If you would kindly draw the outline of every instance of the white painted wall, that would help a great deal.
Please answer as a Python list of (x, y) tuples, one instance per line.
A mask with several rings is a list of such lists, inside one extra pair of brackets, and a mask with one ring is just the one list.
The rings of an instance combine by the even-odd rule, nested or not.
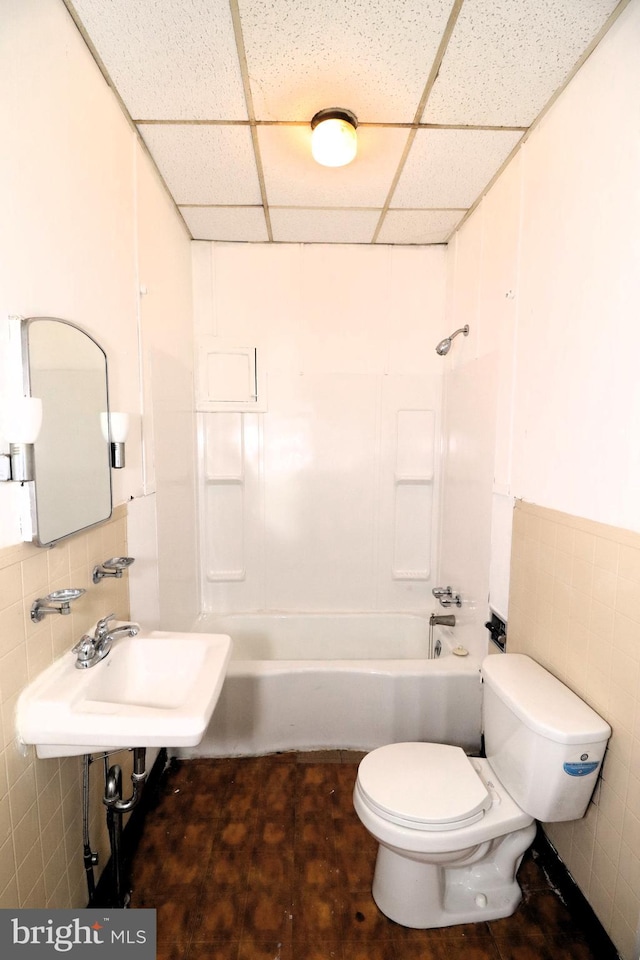
[(640, 253), (638, 172), (640, 168), (640, 62), (637, 54), (640, 41), (640, 3), (632, 3), (525, 147), (522, 160), (522, 218), (513, 443), (513, 493), (542, 505), (622, 527), (640, 531), (640, 378), (637, 371), (640, 352)]
[[(497, 406), (493, 500), (493, 550), (491, 593), (499, 610), (506, 612), (510, 505), (515, 497), (617, 526), (640, 530), (640, 501), (637, 495), (640, 465), (640, 385), (636, 361), (640, 351), (640, 329), (637, 320), (640, 297), (640, 239), (636, 226), (640, 203), (636, 174), (640, 164), (639, 105), (633, 93), (639, 79), (635, 51), (640, 35), (640, 4), (633, 1), (449, 246), (450, 290), (448, 304), (451, 327), (470, 323), (470, 338), (457, 340), (450, 356), (450, 369), (493, 353), (497, 367)], [(449, 520), (443, 517), (444, 538)]]
[[(132, 528), (130, 546), (138, 550), (142, 562), (131, 569), (132, 605), (135, 611), (139, 600), (146, 623), (155, 602), (157, 622), (165, 629), (189, 627), (199, 612), (199, 590), (196, 515), (196, 482), (194, 397), (193, 384), (194, 346), (191, 264), (191, 242), (145, 151), (136, 143), (137, 264), (139, 296), (139, 361), (142, 373), (142, 449), (144, 497), (153, 503), (148, 509), (155, 523), (135, 527), (142, 535), (138, 541)], [(153, 549), (157, 537), (156, 564)], [(148, 510), (141, 507), (141, 517)]]
[[(9, 315), (53, 315), (78, 323), (99, 341), (108, 355), (111, 408), (131, 413), (131, 429), (126, 448), (127, 468), (112, 472), (115, 505), (155, 493), (152, 511), (142, 511), (129, 547), (134, 556), (139, 543), (145, 562), (130, 571), (134, 611), (138, 595), (145, 613), (155, 612), (155, 620), (192, 619), (197, 610), (192, 382), (191, 268), (189, 236), (119, 106), (100, 73), (61, 0), (4, 0), (0, 12), (0, 122), (7, 135), (0, 159), (0, 347), (6, 364)], [(17, 484), (0, 484), (0, 547), (20, 541), (24, 496)], [(150, 293), (140, 302), (139, 285), (146, 284)], [(156, 535), (160, 554), (160, 591), (158, 587)], [(172, 562), (164, 562), (171, 548)]]
[[(640, 253), (638, 172), (640, 168), (640, 0), (632, 0), (605, 38), (525, 143), (519, 153), (449, 245), (449, 315), (452, 328), (468, 322), (473, 334), (452, 352), (445, 413), (457, 407), (474, 376), (475, 364), (486, 359), (496, 370), (496, 420), (484, 428), (481, 462), (493, 457), (493, 490), (490, 504), (483, 496), (483, 511), (491, 513), (491, 529), (477, 555), (481, 567), (491, 542), (491, 574), (485, 573), (495, 607), (506, 612), (511, 506), (515, 498), (633, 531), (640, 531), (640, 377), (637, 370), (640, 353)], [(625, 958), (638, 957), (637, 933), (617, 906), (597, 895), (597, 864), (586, 863), (579, 882)], [(637, 755), (638, 739), (626, 731), (617, 731), (625, 766)], [(447, 483), (468, 481), (466, 461), (449, 458)], [(445, 499), (443, 544), (453, 526), (453, 514)], [(458, 536), (454, 545), (462, 570), (468, 547)], [(632, 828), (628, 812), (624, 814), (624, 830)], [(607, 889), (615, 889), (615, 870)], [(468, 574), (482, 580), (481, 569)]]
[[(488, 601), (491, 546), (491, 515), (494, 451), (497, 374), (495, 354), (491, 353), (449, 370), (445, 384), (443, 462), (442, 517), (439, 564), (439, 586), (450, 586), (460, 598), (461, 606), (438, 611), (456, 614), (456, 625), (453, 631), (456, 643), (465, 647), (473, 654), (480, 656), (486, 652), (488, 634), (484, 627), (489, 615)], [(453, 346), (460, 346), (458, 337)]]
[(440, 477), (432, 475), (439, 416), (443, 366), (433, 349), (444, 328), (445, 249), (279, 245), (273, 247), (194, 243), (196, 334), (234, 339), (239, 347), (259, 344), (259, 369), (266, 370), (266, 413), (201, 413), (202, 464), (210, 479), (202, 481), (201, 498), (205, 607), (216, 610), (430, 610), (435, 538), (427, 537)]
[(444, 458), (440, 580), (459, 591), (463, 604), (458, 614), (457, 640), (479, 655), (487, 649), (488, 634), (484, 627), (492, 609), (505, 619), (508, 611), (509, 559), (513, 499), (511, 486), (513, 397), (518, 271), (520, 158), (518, 154), (476, 211), (457, 233), (448, 246), (448, 333), (469, 323), (469, 336), (458, 335), (444, 361), (446, 367), (443, 446)]
[[(0, 34), (0, 121), (12, 148), (0, 151), (0, 202), (3, 214), (0, 236), (0, 323), (5, 331), (7, 314), (60, 316), (78, 323), (100, 341), (110, 359), (110, 384), (113, 407), (134, 413), (140, 409), (135, 300), (135, 261), (132, 255), (135, 238), (133, 177), (134, 139), (77, 31), (68, 28), (68, 15), (62, 4), (43, 0), (8, 0), (3, 4)], [(0, 485), (0, 546), (21, 540), (15, 485)], [(141, 492), (139, 443), (129, 443), (128, 467), (113, 478), (116, 503)]]

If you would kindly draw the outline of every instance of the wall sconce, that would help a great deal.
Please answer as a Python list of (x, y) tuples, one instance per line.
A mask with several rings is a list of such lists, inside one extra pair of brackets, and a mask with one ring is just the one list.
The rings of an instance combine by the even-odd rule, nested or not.
[(357, 118), (351, 111), (344, 108), (326, 108), (315, 114), (311, 121), (312, 137), (312, 154), (317, 163), (325, 166), (336, 167), (347, 165), (355, 158), (357, 151)]
[(100, 414), (101, 426), (102, 432), (105, 440), (110, 443), (110, 455), (111, 467), (115, 469), (125, 468), (125, 443), (127, 438), (129, 427), (129, 415), (125, 413), (110, 411), (112, 412)]
[(32, 481), (35, 475), (34, 466), (34, 444), (39, 434), (42, 421), (42, 399), (31, 397), (18, 397), (13, 399), (6, 398), (7, 407), (2, 418), (2, 433), (9, 442), (9, 454), (0, 454), (0, 480), (6, 481), (25, 482)]

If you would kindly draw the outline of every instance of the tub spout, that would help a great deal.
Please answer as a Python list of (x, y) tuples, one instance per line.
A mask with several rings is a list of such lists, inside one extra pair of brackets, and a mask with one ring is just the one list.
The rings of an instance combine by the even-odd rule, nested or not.
[(456, 623), (456, 618), (454, 614), (438, 615), (432, 613), (429, 620), (430, 626), (440, 625), (454, 627)]

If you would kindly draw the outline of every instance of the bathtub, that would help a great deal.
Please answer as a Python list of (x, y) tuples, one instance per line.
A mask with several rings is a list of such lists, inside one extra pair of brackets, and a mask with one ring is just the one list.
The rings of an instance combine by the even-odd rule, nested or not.
[(441, 657), (428, 659), (428, 618), (405, 614), (239, 614), (201, 617), (192, 629), (230, 634), (234, 642), (233, 653), (221, 695), (204, 738), (197, 747), (178, 750), (177, 757), (253, 756), (289, 750), (351, 749), (368, 750), (390, 742), (417, 740), (452, 743), (474, 752), (480, 745), (481, 693), (478, 658), (454, 656), (446, 629), (438, 634), (443, 646)]

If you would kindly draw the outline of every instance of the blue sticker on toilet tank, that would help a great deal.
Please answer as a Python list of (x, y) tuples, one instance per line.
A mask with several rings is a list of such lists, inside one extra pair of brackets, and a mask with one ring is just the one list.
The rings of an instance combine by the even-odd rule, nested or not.
[(580, 777), (589, 775), (597, 769), (599, 765), (599, 761), (590, 761), (588, 762), (564, 762), (563, 767), (564, 771), (569, 775), (575, 777)]

